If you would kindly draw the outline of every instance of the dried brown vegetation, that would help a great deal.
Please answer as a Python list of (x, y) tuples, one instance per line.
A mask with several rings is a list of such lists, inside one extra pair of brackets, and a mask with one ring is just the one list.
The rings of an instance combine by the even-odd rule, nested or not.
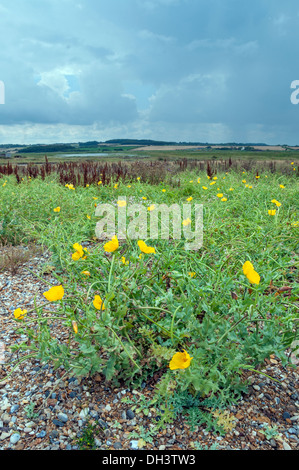
[(0, 247), (0, 272), (4, 271), (8, 271), (11, 275), (15, 275), (18, 271), (19, 268), (31, 258), (41, 253), (41, 248), (33, 244), (29, 246), (17, 245), (19, 246), (14, 246), (10, 244), (4, 244)]
[(40, 177), (44, 180), (46, 176), (52, 175), (58, 176), (59, 180), (61, 184), (72, 184), (78, 186), (86, 186), (86, 184), (96, 184), (101, 180), (103, 185), (108, 185), (120, 181), (131, 181), (140, 176), (141, 181), (153, 184), (158, 184), (162, 181), (177, 185), (179, 184), (178, 174), (187, 170), (203, 171), (207, 173), (210, 177), (219, 172), (227, 172), (231, 170), (238, 171), (252, 171), (258, 174), (262, 171), (272, 173), (279, 171), (284, 174), (291, 174), (292, 172), (288, 161), (282, 160), (270, 160), (238, 159), (235, 158), (202, 160), (187, 158), (173, 160), (163, 159), (151, 161), (142, 160), (111, 162), (99, 162), (87, 161), (50, 163), (45, 156), (45, 162), (41, 164), (36, 164), (30, 163), (13, 165), (9, 162), (4, 165), (0, 165), (0, 175), (9, 175), (14, 174), (18, 183), (27, 177), (33, 178)]

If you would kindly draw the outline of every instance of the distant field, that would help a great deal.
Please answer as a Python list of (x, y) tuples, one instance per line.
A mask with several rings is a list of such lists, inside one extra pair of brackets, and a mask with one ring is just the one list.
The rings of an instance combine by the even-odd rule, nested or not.
[(235, 150), (228, 147), (224, 151), (224, 147), (214, 146), (208, 149), (206, 147), (177, 145), (153, 146), (130, 146), (120, 145), (118, 146), (107, 146), (84, 149), (85, 148), (76, 149), (66, 152), (61, 151), (40, 153), (26, 153), (18, 152), (17, 157), (5, 158), (0, 158), (0, 165), (7, 164), (8, 160), (12, 165), (26, 163), (33, 163), (37, 164), (44, 163), (46, 154), (49, 161), (55, 163), (66, 161), (84, 161), (103, 162), (107, 161), (112, 162), (124, 161), (145, 160), (153, 161), (158, 160), (176, 160), (184, 158), (201, 161), (214, 160), (234, 160), (238, 159), (247, 160), (269, 161), (273, 160), (290, 161), (299, 159), (299, 152), (296, 147), (286, 151), (283, 147), (277, 146), (255, 146), (253, 150)]

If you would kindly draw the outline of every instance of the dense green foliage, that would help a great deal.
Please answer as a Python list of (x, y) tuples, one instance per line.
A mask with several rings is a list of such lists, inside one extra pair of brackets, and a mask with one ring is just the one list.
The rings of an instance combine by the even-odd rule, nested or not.
[[(174, 407), (176, 393), (187, 393), (192, 397), (214, 397), (223, 402), (243, 390), (242, 373), (245, 369), (257, 370), (270, 355), (274, 354), (287, 364), (286, 350), (296, 338), (298, 321), (296, 302), (298, 298), (298, 186), (296, 174), (264, 173), (224, 172), (208, 178), (206, 173), (187, 170), (180, 174), (180, 186), (173, 186), (166, 181), (153, 185), (138, 179), (131, 181), (75, 187), (61, 185), (54, 175), (43, 178), (25, 178), (17, 184), (14, 174), (0, 181), (0, 235), (2, 242), (27, 243), (34, 241), (52, 252), (52, 274), (56, 280), (55, 285), (63, 285), (64, 297), (51, 303), (37, 296), (35, 310), (16, 320), (17, 331), (27, 335), (27, 340), (11, 348), (35, 355), (40, 360), (54, 363), (55, 367), (63, 366), (75, 375), (88, 376), (100, 371), (113, 386), (125, 382), (137, 387), (156, 371), (164, 371), (158, 390), (160, 396), (167, 396)], [(203, 203), (204, 239), (202, 248), (196, 251), (185, 250), (185, 240), (144, 239), (148, 246), (155, 247), (155, 253), (141, 253), (136, 240), (129, 239), (121, 242), (113, 253), (105, 253), (103, 240), (95, 240), (95, 205), (99, 203), (115, 203), (125, 195), (129, 204), (134, 202), (148, 206), (161, 203), (170, 204)], [(171, 370), (168, 366), (174, 354), (185, 349), (192, 358), (189, 368)], [(260, 276), (260, 284), (251, 284), (241, 269), (246, 261), (250, 261)], [(72, 258), (76, 243), (87, 249), (79, 259)], [(101, 296), (105, 309), (94, 308), (95, 295)], [(67, 333), (60, 338), (56, 331)], [(14, 309), (26, 307), (15, 304)], [(276, 210), (271, 216), (268, 210)], [(49, 284), (41, 271), (40, 275)]]

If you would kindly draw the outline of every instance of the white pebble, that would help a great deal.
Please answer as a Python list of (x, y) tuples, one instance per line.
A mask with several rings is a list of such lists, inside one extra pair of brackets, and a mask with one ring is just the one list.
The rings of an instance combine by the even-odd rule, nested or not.
[(20, 435), (19, 433), (13, 433), (10, 438), (10, 443), (14, 445), (15, 444), (19, 441), (21, 436)]

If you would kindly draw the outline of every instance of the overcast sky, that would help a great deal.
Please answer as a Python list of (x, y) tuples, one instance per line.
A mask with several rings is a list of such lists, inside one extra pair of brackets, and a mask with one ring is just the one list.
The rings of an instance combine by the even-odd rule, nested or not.
[(291, 83), (299, 78), (299, 2), (295, 0), (153, 0), (0, 0), (0, 81), (5, 87), (5, 103), (0, 105), (0, 143), (45, 143), (95, 140), (102, 141), (114, 138), (154, 139), (158, 140), (219, 143), (224, 142), (262, 142), (270, 144), (299, 144), (299, 105), (291, 103)]

